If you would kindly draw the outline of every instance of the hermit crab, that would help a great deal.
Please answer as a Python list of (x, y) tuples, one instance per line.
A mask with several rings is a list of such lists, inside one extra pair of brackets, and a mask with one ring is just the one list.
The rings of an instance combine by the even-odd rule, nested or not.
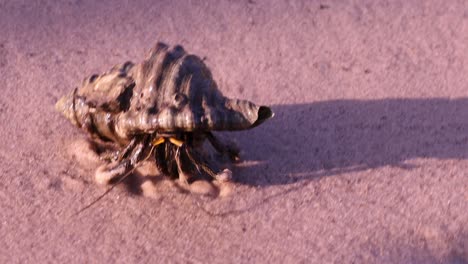
[(144, 160), (151, 158), (162, 173), (173, 178), (178, 178), (183, 182), (191, 182), (199, 176), (204, 175), (209, 178), (221, 180), (230, 180), (232, 174), (229, 169), (220, 169), (206, 158), (203, 151), (203, 143), (207, 139), (216, 151), (234, 161), (239, 160), (239, 149), (232, 144), (225, 144), (214, 135), (212, 131), (226, 131), (250, 129), (262, 123), (274, 115), (268, 106), (258, 106), (249, 101), (225, 98), (218, 88), (210, 71), (201, 58), (187, 53), (184, 48), (178, 45), (171, 48), (162, 43), (157, 43), (150, 51), (145, 60), (138, 64), (127, 62), (115, 66), (110, 70), (100, 75), (94, 74), (84, 80), (80, 88), (76, 88), (69, 94), (61, 98), (56, 104), (56, 109), (60, 112), (76, 126), (86, 131), (94, 141), (104, 141), (114, 143), (118, 149), (106, 156), (107, 163), (96, 172), (111, 180), (121, 178), (129, 174)]

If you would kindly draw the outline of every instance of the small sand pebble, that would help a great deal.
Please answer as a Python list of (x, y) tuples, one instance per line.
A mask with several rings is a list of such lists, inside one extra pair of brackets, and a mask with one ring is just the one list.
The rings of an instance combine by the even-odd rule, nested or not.
[(216, 195), (217, 191), (216, 187), (212, 184), (211, 183), (204, 180), (199, 180), (190, 184), (189, 188), (190, 192), (197, 194), (203, 195), (212, 196)]
[(143, 182), (140, 187), (141, 187), (142, 192), (143, 196), (148, 197), (153, 197), (153, 198), (158, 196), (158, 194), (156, 186), (151, 180), (147, 180)]
[(234, 190), (235, 184), (231, 182), (217, 182), (215, 181), (214, 183), (219, 190), (218, 196), (221, 197), (226, 197), (232, 194)]
[(159, 194), (162, 194), (175, 191), (178, 192), (182, 189), (182, 190), (186, 191), (188, 190), (184, 189), (177, 184), (172, 180), (166, 179), (163, 177), (157, 177), (157, 180), (153, 177), (146, 177), (142, 182), (140, 186), (141, 189), (143, 193), (143, 196), (152, 197), (158, 197)]

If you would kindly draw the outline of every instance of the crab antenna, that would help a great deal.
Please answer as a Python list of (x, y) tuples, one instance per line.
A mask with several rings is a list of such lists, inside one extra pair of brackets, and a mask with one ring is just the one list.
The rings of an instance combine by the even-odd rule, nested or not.
[(103, 198), (109, 193), (119, 184), (123, 182), (132, 173), (137, 169), (140, 164), (148, 159), (153, 151), (155, 146), (153, 146), (149, 152), (148, 156), (143, 159), (143, 160), (139, 162), (130, 170), (102, 194), (89, 204), (82, 208), (78, 211), (72, 215), (72, 217), (78, 215), (89, 208), (95, 204)]
[(89, 208), (95, 204), (103, 198), (115, 188), (116, 186), (124, 181), (137, 167), (135, 167), (129, 171), (115, 183), (102, 194), (92, 202), (81, 209), (72, 215), (72, 216), (76, 216), (78, 215)]

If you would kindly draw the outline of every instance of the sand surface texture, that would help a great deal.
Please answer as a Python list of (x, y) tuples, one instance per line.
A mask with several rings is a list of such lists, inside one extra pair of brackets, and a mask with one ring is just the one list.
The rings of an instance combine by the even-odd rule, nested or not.
[[(0, 1), (0, 262), (19, 263), (133, 263), (427, 263), (468, 263), (468, 6), (465, 1), (227, 1), (79, 1)], [(205, 58), (221, 90), (229, 97), (246, 99), (272, 106), (276, 116), (261, 126), (249, 131), (220, 133), (241, 146), (243, 161), (233, 168), (235, 183), (228, 184), (197, 183), (188, 191), (156, 175), (149, 163), (139, 177), (119, 186), (97, 204), (78, 216), (71, 216), (106, 190), (94, 182), (94, 171), (100, 164), (99, 158), (86, 143), (86, 136), (53, 110), (55, 102), (92, 73), (99, 73), (127, 60), (138, 62), (157, 41), (183, 45), (187, 51)], [(152, 181), (143, 181), (144, 174), (153, 175)]]

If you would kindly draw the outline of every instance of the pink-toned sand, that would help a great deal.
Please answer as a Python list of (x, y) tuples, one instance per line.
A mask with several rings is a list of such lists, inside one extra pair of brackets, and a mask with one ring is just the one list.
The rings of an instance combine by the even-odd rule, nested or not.
[[(468, 263), (468, 5), (463, 1), (259, 1), (72, 1), (26, 1), (0, 1), (0, 263), (168, 263)], [(99, 164), (95, 155), (86, 146), (85, 135), (53, 110), (57, 99), (78, 85), (84, 77), (101, 72), (127, 60), (140, 61), (156, 41), (182, 45), (190, 52), (205, 58), (224, 94), (272, 106), (277, 116), (251, 131), (221, 134), (236, 141), (243, 151), (243, 162), (234, 168), (236, 183), (218, 186), (213, 195), (195, 194), (207, 187), (201, 182), (189, 192), (180, 190), (172, 181), (149, 182), (137, 188), (124, 183), (97, 204), (78, 216), (71, 216), (106, 190), (94, 182), (94, 171)]]

